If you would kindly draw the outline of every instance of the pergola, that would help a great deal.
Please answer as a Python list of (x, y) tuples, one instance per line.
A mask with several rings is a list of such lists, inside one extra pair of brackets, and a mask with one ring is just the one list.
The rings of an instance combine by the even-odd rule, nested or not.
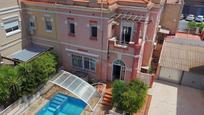
[(116, 14), (113, 18), (116, 20), (119, 19), (124, 20), (138, 22), (143, 22), (147, 21), (149, 22), (152, 20), (148, 19), (150, 20), (146, 20), (147, 18), (147, 16), (139, 15), (131, 14), (127, 14), (120, 13)]
[(102, 96), (99, 94), (95, 87), (94, 87), (82, 79), (78, 77), (77, 76), (70, 73), (62, 70), (58, 76), (57, 74), (57, 78), (51, 81), (50, 82), (56, 85), (61, 87), (66, 90), (70, 92), (77, 97), (83, 101), (89, 106), (92, 111), (96, 108), (96, 106), (100, 101)]

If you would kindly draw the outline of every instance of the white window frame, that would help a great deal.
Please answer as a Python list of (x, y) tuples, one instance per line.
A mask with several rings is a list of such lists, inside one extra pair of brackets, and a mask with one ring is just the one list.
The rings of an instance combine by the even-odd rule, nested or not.
[[(84, 56), (76, 54), (71, 54), (72, 60), (71, 58), (72, 63), (71, 61), (73, 67), (76, 68), (87, 71), (92, 72), (96, 73), (94, 72), (96, 72), (96, 68), (97, 60), (95, 58), (87, 57), (89, 56)], [(82, 67), (80, 67), (73, 65), (73, 55), (78, 56), (82, 58)], [(89, 69), (85, 68), (84, 64), (85, 58), (88, 58), (89, 62), (89, 68), (87, 68)], [(89, 61), (91, 60), (95, 62), (95, 70), (92, 70), (90, 66), (92, 62)]]
[[(44, 24), (46, 32), (52, 32), (53, 30), (53, 19), (49, 16), (44, 16)], [(47, 19), (49, 19), (51, 26), (52, 29), (50, 30), (47, 29), (47, 24), (46, 26), (47, 22), (46, 24)]]
[(129, 21), (122, 20), (121, 22), (120, 29), (120, 37), (119, 41), (120, 39), (119, 43), (122, 44), (127, 44), (124, 42), (122, 43), (122, 36), (123, 30), (123, 26), (130, 27), (131, 27), (131, 33), (130, 42), (134, 41), (133, 40), (134, 27), (134, 23)]
[[(2, 23), (3, 22), (2, 24), (5, 30), (6, 35), (6, 37), (8, 37), (16, 34), (21, 32), (20, 20), (19, 20), (18, 16), (13, 16), (15, 17), (11, 17), (3, 19)], [(10, 28), (5, 26), (7, 25), (6, 24), (9, 24), (7, 26), (10, 24), (7, 23), (18, 23), (14, 26), (10, 27), (12, 29), (12, 31), (8, 32), (6, 32), (6, 29), (8, 29)], [(15, 27), (18, 26), (18, 29), (17, 30), (13, 30), (14, 27)]]

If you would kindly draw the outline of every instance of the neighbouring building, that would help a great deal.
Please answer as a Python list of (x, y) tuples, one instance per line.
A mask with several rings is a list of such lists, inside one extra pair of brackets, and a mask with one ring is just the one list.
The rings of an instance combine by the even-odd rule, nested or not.
[(22, 16), (23, 23), (22, 21), (23, 34), (26, 39), (31, 41), (32, 43), (44, 46), (53, 47), (55, 52), (56, 52), (64, 69), (71, 72), (80, 73), (85, 73), (92, 77), (102, 80), (114, 80), (119, 79), (127, 81), (133, 79), (142, 74), (141, 72), (141, 68), (147, 68), (150, 66), (153, 47), (160, 19), (163, 4), (161, 1), (153, 3), (149, 0), (108, 0), (104, 1), (96, 0), (21, 0)]
[(185, 85), (197, 88), (204, 89), (204, 44), (201, 40), (197, 40), (180, 38), (168, 38), (164, 43), (162, 50), (161, 55), (159, 62), (159, 65), (157, 73), (158, 73), (158, 78), (167, 81), (183, 85)]
[(17, 51), (22, 49), (23, 43), (22, 45), (21, 27), (21, 23), (20, 10), (19, 5), (17, 0), (1, 0), (0, 3), (0, 61), (2, 64), (2, 60), (1, 56), (7, 56)]
[(182, 12), (184, 3), (184, 0), (164, 0), (165, 3), (164, 4), (163, 11), (161, 17), (160, 26), (157, 35), (155, 45), (154, 51), (153, 49), (152, 63), (151, 65), (154, 70), (156, 70), (158, 66), (158, 63), (162, 47), (163, 43), (165, 37), (171, 35), (175, 35), (177, 32), (180, 21), (180, 16)]
[[(166, 0), (165, 5), (164, 5), (162, 14), (160, 23), (161, 27), (161, 29), (164, 29), (170, 31), (167, 33), (172, 34), (176, 34), (178, 26), (180, 19), (181, 14), (183, 9), (184, 1), (182, 0)], [(159, 32), (162, 33), (162, 30)]]

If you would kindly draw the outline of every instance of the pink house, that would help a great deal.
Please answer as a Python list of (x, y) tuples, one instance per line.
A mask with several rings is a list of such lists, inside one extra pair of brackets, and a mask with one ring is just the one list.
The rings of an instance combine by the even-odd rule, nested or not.
[(128, 81), (135, 78), (140, 75), (141, 68), (146, 68), (150, 66), (152, 52), (155, 39), (162, 9), (160, 3), (157, 4), (147, 0), (77, 0), (22, 0), (21, 2), (24, 34), (23, 35), (33, 43), (41, 45), (54, 47), (54, 51), (58, 54), (61, 63), (66, 71), (74, 71), (87, 73), (91, 77), (101, 80), (106, 80), (110, 81), (118, 79)]

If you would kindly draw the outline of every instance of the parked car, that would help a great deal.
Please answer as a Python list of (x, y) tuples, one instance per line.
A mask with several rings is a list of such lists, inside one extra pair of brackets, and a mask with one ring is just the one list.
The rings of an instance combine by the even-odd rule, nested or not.
[(204, 16), (200, 15), (198, 15), (195, 19), (196, 22), (203, 22), (204, 20)]
[(184, 18), (184, 14), (181, 14), (180, 16), (180, 20), (183, 20)]
[(195, 19), (194, 15), (191, 14), (187, 16), (186, 19), (188, 21), (193, 21)]

